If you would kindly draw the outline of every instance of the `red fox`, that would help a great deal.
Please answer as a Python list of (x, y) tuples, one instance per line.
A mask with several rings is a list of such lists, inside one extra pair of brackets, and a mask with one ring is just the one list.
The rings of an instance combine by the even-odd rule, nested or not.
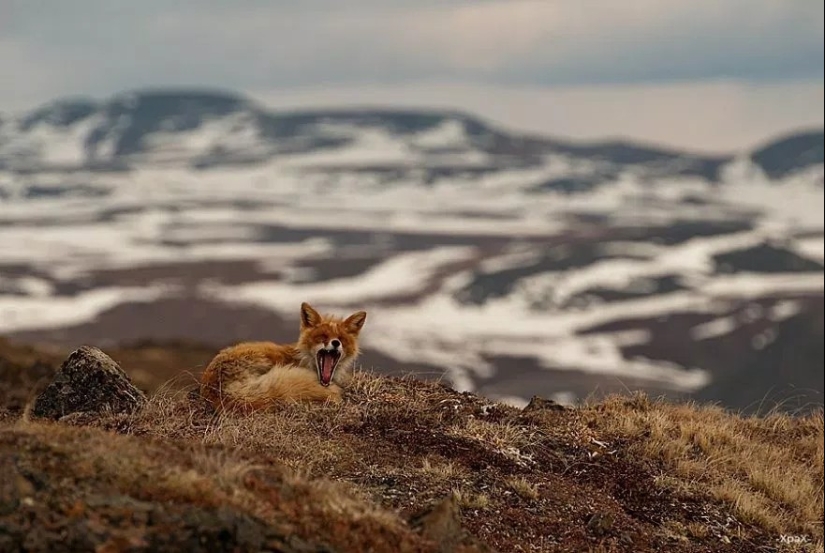
[(333, 316), (322, 316), (305, 301), (300, 310), (300, 334), (297, 343), (279, 344), (268, 342), (244, 342), (221, 350), (213, 359), (202, 374), (200, 392), (218, 410), (239, 410), (247, 412), (266, 408), (280, 401), (327, 401), (340, 402), (342, 389), (347, 386), (351, 378), (351, 368), (359, 353), (358, 336), (366, 320), (366, 312), (359, 311), (344, 319)]

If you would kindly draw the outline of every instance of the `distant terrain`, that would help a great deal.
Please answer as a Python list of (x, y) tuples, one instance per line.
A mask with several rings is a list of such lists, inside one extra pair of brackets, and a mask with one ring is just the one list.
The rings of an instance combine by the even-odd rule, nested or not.
[[(522, 406), (535, 393), (569, 404), (593, 395), (638, 389), (672, 398), (692, 397), (751, 412), (780, 406), (794, 412), (823, 403), (823, 129), (792, 130), (750, 151), (701, 155), (621, 141), (585, 142), (506, 132), (471, 114), (433, 110), (348, 109), (299, 112), (275, 112), (230, 92), (160, 89), (127, 93), (106, 100), (60, 99), (31, 112), (0, 117), (0, 334), (17, 342), (50, 344), (64, 349), (87, 343), (108, 347), (184, 342), (207, 356), (220, 346), (244, 339), (292, 340), (297, 334), (299, 304), (306, 300), (327, 311), (368, 310), (362, 365), (389, 374), (413, 374), (444, 379), (456, 387)], [(199, 372), (204, 362), (200, 357), (186, 361), (180, 370)]]

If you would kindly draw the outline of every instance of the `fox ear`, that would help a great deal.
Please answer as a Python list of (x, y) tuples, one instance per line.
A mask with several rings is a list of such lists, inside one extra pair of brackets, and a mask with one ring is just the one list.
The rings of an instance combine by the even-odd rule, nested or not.
[(301, 304), (301, 328), (311, 328), (316, 326), (321, 323), (322, 317), (312, 306), (305, 302)]
[(354, 334), (358, 334), (362, 328), (366, 320), (367, 313), (364, 311), (360, 311), (351, 315), (345, 319), (343, 323), (346, 330)]

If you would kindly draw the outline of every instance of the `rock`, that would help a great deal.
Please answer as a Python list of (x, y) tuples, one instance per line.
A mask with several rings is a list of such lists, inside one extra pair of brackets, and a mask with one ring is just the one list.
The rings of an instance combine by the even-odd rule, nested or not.
[(619, 540), (620, 544), (627, 546), (632, 546), (634, 543), (634, 539), (632, 534), (628, 532), (623, 532), (620, 536)]
[(30, 501), (35, 492), (35, 488), (28, 479), (19, 472), (12, 458), (7, 457), (5, 458), (0, 458), (0, 474), (2, 474), (2, 479), (0, 479), (0, 516), (6, 516), (16, 511), (23, 502)]
[(452, 551), (462, 539), (463, 533), (459, 516), (459, 508), (457, 499), (453, 493), (427, 511), (419, 515), (410, 521), (411, 526), (419, 530), (422, 536), (439, 543), (443, 552)]
[(607, 534), (612, 530), (614, 522), (614, 516), (610, 513), (597, 512), (590, 517), (586, 525), (588, 530), (596, 536), (603, 536)]
[(566, 406), (549, 399), (543, 398), (539, 396), (533, 396), (527, 405), (523, 409), (524, 412), (533, 411), (549, 410), (554, 411), (563, 411), (571, 409)]
[(410, 526), (415, 529), (424, 537), (431, 540), (439, 545), (438, 553), (451, 553), (462, 545), (471, 547), (476, 551), (487, 553), (495, 553), (494, 550), (471, 535), (463, 529), (460, 519), (460, 513), (457, 496), (453, 493), (426, 511), (410, 519)]
[(57, 420), (65, 416), (79, 413), (96, 415), (133, 412), (147, 400), (145, 394), (133, 385), (129, 377), (114, 360), (97, 348), (89, 346), (82, 346), (70, 354), (64, 361), (52, 381), (36, 399), (32, 411), (32, 416)]

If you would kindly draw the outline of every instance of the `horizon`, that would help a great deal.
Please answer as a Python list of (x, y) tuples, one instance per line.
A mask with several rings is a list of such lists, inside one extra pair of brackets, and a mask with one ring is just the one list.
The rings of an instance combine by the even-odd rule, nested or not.
[(622, 142), (644, 147), (678, 151), (698, 155), (733, 156), (755, 150), (774, 142), (799, 134), (815, 132), (825, 132), (825, 119), (806, 122), (802, 120), (764, 130), (759, 137), (726, 147), (705, 148), (679, 141), (670, 141), (643, 133), (597, 132), (555, 132), (544, 125), (521, 120), (486, 112), (481, 108), (474, 109), (454, 103), (418, 101), (398, 102), (391, 100), (385, 91), (373, 92), (373, 100), (361, 103), (336, 101), (328, 96), (334, 95), (337, 91), (317, 91), (313, 94), (294, 92), (287, 94), (258, 93), (211, 85), (154, 85), (127, 89), (104, 95), (82, 94), (70, 94), (32, 103), (27, 106), (12, 111), (0, 109), (0, 122), (4, 116), (19, 117), (60, 102), (87, 101), (98, 104), (103, 104), (121, 96), (132, 94), (163, 93), (185, 94), (202, 93), (231, 96), (247, 101), (271, 113), (287, 113), (329, 111), (399, 111), (456, 113), (478, 120), (499, 131), (527, 136), (562, 140), (566, 142), (588, 144), (610, 142)]
[(390, 104), (423, 107), (446, 106), (475, 114), (509, 128), (575, 139), (621, 138), (708, 153), (742, 151), (793, 128), (825, 125), (825, 28), (823, 3), (774, 0), (667, 0), (634, 0), (620, 5), (604, 0), (577, 3), (551, 0), (358, 1), (344, 5), (328, 0), (312, 0), (296, 4), (259, 0), (182, 0), (173, 4), (157, 0), (129, 4), (95, 0), (23, 2), (14, 0), (0, 4), (0, 73), (14, 76), (14, 85), (0, 89), (0, 112), (14, 113), (66, 96), (108, 97), (119, 92), (150, 87), (178, 86), (232, 89), (263, 100), (271, 108)]

